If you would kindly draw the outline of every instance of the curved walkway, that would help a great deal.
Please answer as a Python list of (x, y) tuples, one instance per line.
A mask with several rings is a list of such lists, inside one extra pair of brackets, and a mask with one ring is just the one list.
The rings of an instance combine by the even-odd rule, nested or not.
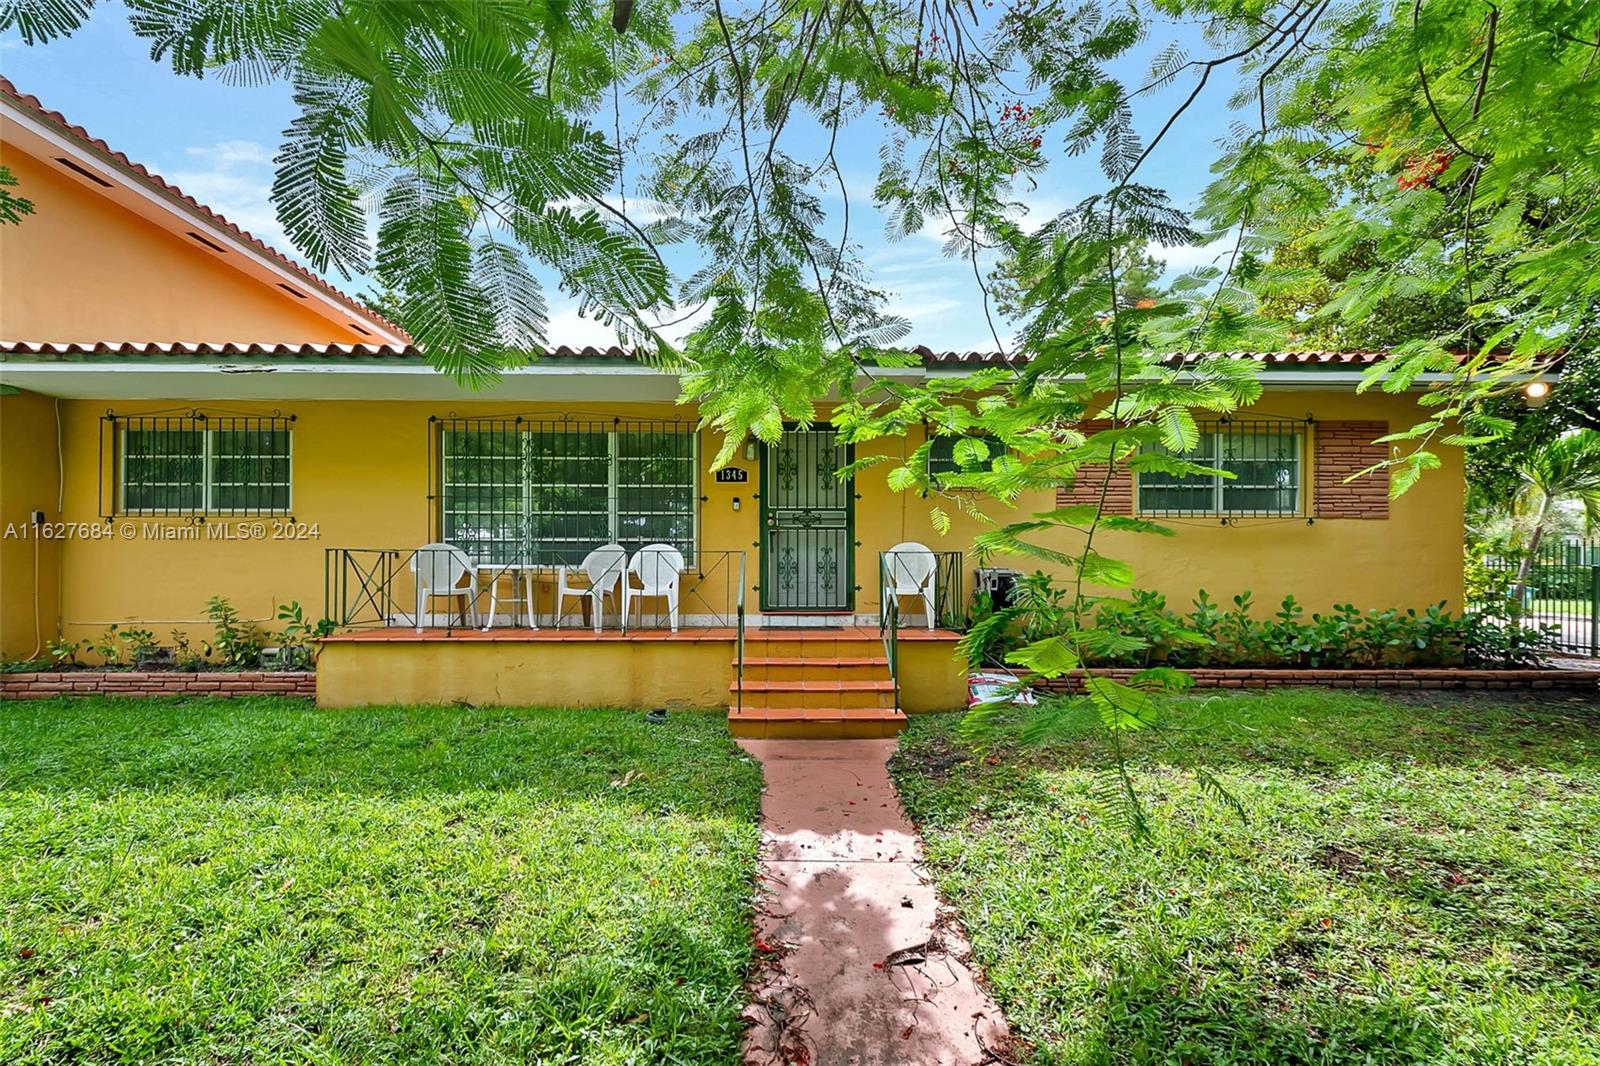
[(1004, 1061), (1009, 1038), (1006, 1022), (970, 966), (968, 943), (957, 919), (940, 905), (935, 889), (919, 868), (920, 840), (904, 813), (885, 766), (897, 743), (893, 740), (743, 740), (741, 746), (761, 762), (765, 773), (761, 870), (764, 891), (756, 922), (759, 963), (751, 994), (745, 1061), (756, 1066), (866, 1066), (871, 1063), (958, 1066)]

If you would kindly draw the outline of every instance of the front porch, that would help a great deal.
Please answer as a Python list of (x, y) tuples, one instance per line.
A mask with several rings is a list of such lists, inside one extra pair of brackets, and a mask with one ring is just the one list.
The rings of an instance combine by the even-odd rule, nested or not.
[(966, 669), (955, 653), (965, 618), (960, 554), (919, 551), (921, 567), (931, 571), (918, 593), (896, 593), (899, 555), (879, 553), (876, 618), (847, 611), (760, 614), (746, 609), (760, 594), (741, 551), (697, 551), (673, 566), (671, 595), (640, 605), (636, 558), (654, 549), (639, 551), (624, 572), (600, 571), (601, 595), (580, 564), (526, 557), (513, 563), (459, 561), (445, 585), (428, 588), (417, 576), (436, 563), (439, 549), (328, 549), (326, 560), (327, 617), (341, 629), (320, 642), (317, 702), (326, 707), (419, 703), (604, 707), (726, 708), (731, 731), (742, 737), (883, 737), (898, 734), (908, 712), (956, 709), (966, 705)]
[(947, 628), (905, 627), (888, 635), (874, 627), (745, 627), (710, 626), (631, 630), (500, 626), (492, 628), (385, 626), (338, 633), (321, 641), (316, 698), (323, 708), (392, 704), (444, 704), (726, 709), (731, 731), (742, 737), (880, 737), (898, 734), (908, 713), (956, 709), (966, 705), (966, 668), (954, 650), (961, 633)]

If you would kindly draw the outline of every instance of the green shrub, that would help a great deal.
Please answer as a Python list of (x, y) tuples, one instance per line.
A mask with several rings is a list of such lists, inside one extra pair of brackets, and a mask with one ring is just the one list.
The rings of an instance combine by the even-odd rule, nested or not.
[(89, 648), (100, 657), (106, 666), (116, 666), (121, 664), (123, 652), (123, 646), (118, 624), (111, 624), (104, 630), (99, 639), (89, 643)]
[[(1171, 609), (1159, 593), (1135, 589), (1126, 599), (1104, 599), (1092, 606), (1094, 629), (1118, 634), (1118, 647), (1087, 656), (1090, 665), (1199, 667), (1238, 666), (1302, 668), (1445, 667), (1453, 666), (1516, 667), (1536, 665), (1554, 637), (1549, 629), (1527, 625), (1509, 598), (1489, 599), (1483, 609), (1456, 616), (1441, 602), (1423, 609), (1361, 609), (1351, 604), (1337, 604), (1329, 612), (1309, 614), (1293, 596), (1286, 596), (1271, 618), (1257, 619), (1251, 592), (1240, 593), (1224, 607), (1202, 589), (1185, 615)], [(999, 611), (982, 602), (962, 647), (974, 665), (1003, 662), (1011, 651), (1068, 631), (1073, 621), (1066, 592), (1041, 572), (1020, 582), (1012, 605)]]
[(143, 664), (151, 658), (158, 645), (153, 632), (139, 628), (130, 628), (121, 632), (121, 639), (127, 650), (129, 662), (136, 666)]
[(174, 653), (173, 662), (174, 669), (186, 672), (195, 672), (204, 668), (205, 660), (211, 653), (210, 647), (206, 646), (200, 651), (195, 651), (188, 635), (181, 630), (174, 628), (171, 632)]
[(286, 623), (279, 639), (280, 658), (278, 663), (282, 669), (303, 669), (310, 665), (314, 658), (311, 641), (331, 634), (335, 627), (331, 619), (323, 618), (314, 623), (307, 622), (298, 600), (279, 606), (277, 617), (279, 621)]
[(213, 646), (222, 666), (232, 669), (244, 669), (259, 666), (264, 643), (263, 636), (254, 622), (243, 619), (225, 597), (214, 596), (208, 601), (206, 613), (214, 628)]

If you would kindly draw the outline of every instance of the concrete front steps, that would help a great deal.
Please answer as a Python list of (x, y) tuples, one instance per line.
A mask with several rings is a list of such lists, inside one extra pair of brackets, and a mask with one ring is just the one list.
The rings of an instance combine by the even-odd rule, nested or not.
[(729, 727), (735, 737), (759, 739), (863, 739), (895, 737), (905, 725), (905, 715), (895, 704), (895, 693), (881, 641), (875, 631), (853, 626), (839, 628), (755, 630), (746, 635), (742, 694), (737, 674), (730, 688)]

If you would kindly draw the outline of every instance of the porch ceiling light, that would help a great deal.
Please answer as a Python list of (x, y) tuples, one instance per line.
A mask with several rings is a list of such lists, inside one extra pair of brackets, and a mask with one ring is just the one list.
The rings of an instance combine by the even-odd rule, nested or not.
[(1528, 383), (1523, 390), (1525, 401), (1529, 407), (1539, 407), (1547, 400), (1551, 391), (1551, 387), (1547, 381), (1536, 380)]

